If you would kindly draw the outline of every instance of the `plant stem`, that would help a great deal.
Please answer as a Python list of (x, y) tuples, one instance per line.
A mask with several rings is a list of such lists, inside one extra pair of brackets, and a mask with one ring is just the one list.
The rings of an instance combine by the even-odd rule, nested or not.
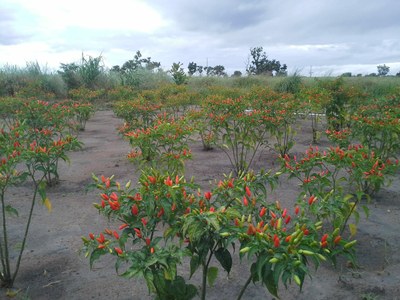
[(237, 300), (240, 300), (248, 286), (251, 282), (252, 278), (252, 274), (251, 273), (247, 280), (245, 284), (242, 288), (239, 295), (238, 296)]
[(4, 197), (5, 191), (6, 190), (2, 189), (1, 194), (1, 198), (3, 225), (2, 223), (3, 227), (4, 249), (4, 257), (3, 254), (3, 250), (1, 247), (1, 256), (3, 271), (2, 278), (3, 282), (7, 287), (11, 278), (11, 274), (9, 261), (8, 242), (7, 230), (6, 217), (5, 206)]
[(210, 254), (206, 263), (204, 264), (203, 262), (203, 268), (202, 281), (202, 285), (201, 300), (205, 300), (206, 298), (206, 291), (207, 285), (206, 287), (207, 282), (207, 278), (208, 268), (214, 252), (216, 248), (216, 246), (211, 249)]
[(29, 213), (27, 222), (20, 252), (18, 256), (18, 258), (14, 273), (12, 279), (11, 284), (12, 286), (14, 282), (16, 277), (19, 270), (21, 260), (22, 256), (25, 246), (27, 238), (33, 213), (33, 211), (36, 201), (37, 194), (39, 187), (40, 184), (44, 178), (44, 175), (39, 181), (35, 181), (34, 174), (32, 174), (32, 177), (34, 184), (35, 187), (32, 199), (32, 201)]

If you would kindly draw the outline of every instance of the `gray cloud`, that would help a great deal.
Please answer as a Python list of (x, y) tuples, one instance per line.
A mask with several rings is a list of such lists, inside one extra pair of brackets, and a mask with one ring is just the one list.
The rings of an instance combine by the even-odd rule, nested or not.
[(243, 1), (239, 0), (199, 1), (186, 1), (172, 0), (167, 3), (163, 0), (159, 0), (152, 3), (161, 11), (163, 17), (174, 21), (175, 25), (179, 26), (182, 30), (206, 32), (211, 33), (223, 33), (227, 31), (245, 28), (256, 24), (262, 20), (265, 15), (265, 11), (259, 7), (264, 5), (262, 0), (253, 0)]
[(19, 28), (15, 27), (15, 23), (17, 22), (17, 18), (15, 14), (14, 10), (8, 7), (0, 7), (0, 45), (12, 45), (20, 43), (30, 38), (31, 35), (29, 33), (19, 30)]
[[(73, 27), (63, 28), (58, 32), (35, 31), (34, 20), (28, 11), (16, 6), (0, 4), (0, 26), (6, 30), (0, 30), (0, 44), (7, 45), (17, 44), (27, 40), (40, 41), (48, 45), (53, 53), (72, 51), (90, 51), (103, 55), (113, 64), (120, 64), (133, 57), (136, 50), (140, 50), (143, 54), (161, 62), (165, 68), (169, 68), (172, 62), (182, 61), (186, 67), (188, 62), (194, 61), (202, 65), (210, 65), (223, 64), (229, 71), (238, 70), (244, 71), (250, 47), (262, 46), (271, 59), (275, 58), (286, 64), (292, 69), (301, 68), (305, 69), (311, 66), (334, 66), (347, 65), (355, 66), (388, 63), (400, 62), (400, 20), (397, 15), (400, 10), (400, 1), (394, 0), (335, 0), (270, 0), (266, 1), (258, 0), (207, 0), (203, 1), (155, 0), (145, 2), (158, 12), (166, 22), (164, 26), (150, 33), (139, 33), (129, 28), (116, 31), (111, 29), (101, 30)], [(21, 22), (30, 17), (28, 22)]]

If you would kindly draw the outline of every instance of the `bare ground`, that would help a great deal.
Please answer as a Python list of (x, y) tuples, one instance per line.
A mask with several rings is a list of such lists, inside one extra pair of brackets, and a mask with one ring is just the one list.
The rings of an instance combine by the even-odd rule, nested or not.
[[(124, 158), (130, 149), (129, 144), (117, 135), (116, 128), (122, 121), (116, 118), (111, 111), (98, 111), (88, 123), (85, 131), (80, 134), (80, 140), (85, 144), (81, 151), (70, 153), (71, 165), (63, 164), (60, 169), (61, 183), (47, 191), (54, 210), (49, 214), (46, 208), (40, 205), (36, 206), (27, 244), (15, 286), (20, 291), (16, 299), (150, 299), (144, 281), (123, 279), (116, 275), (113, 261), (104, 259), (96, 262), (93, 270), (89, 270), (89, 261), (79, 252), (82, 245), (81, 236), (86, 236), (90, 232), (98, 232), (112, 225), (93, 208), (92, 203), (98, 201), (98, 191), (85, 192), (86, 187), (91, 181), (91, 173), (109, 176), (114, 174), (119, 181), (126, 182), (131, 179), (134, 183), (139, 172)], [(294, 284), (286, 290), (282, 285), (279, 292), (282, 299), (400, 299), (400, 176), (396, 177), (390, 187), (385, 187), (369, 205), (370, 218), (361, 217), (356, 238), (359, 269), (349, 269), (343, 260), (336, 269), (329, 265), (323, 265), (314, 273), (312, 279), (307, 278), (302, 292)], [(222, 178), (223, 174), (231, 172), (229, 162), (220, 150), (202, 151), (201, 143), (194, 141), (192, 148), (194, 159), (187, 164), (186, 170), (187, 176), (195, 176), (197, 182), (206, 188), (213, 180)], [(235, 259), (233, 269), (229, 277), (221, 270), (215, 286), (208, 289), (207, 299), (235, 299), (248, 274), (248, 264)], [(270, 194), (270, 201), (278, 200), (291, 207), (296, 196), (296, 182), (281, 182), (280, 186)], [(267, 169), (277, 167), (277, 155), (272, 151), (266, 149), (256, 157), (256, 167)], [(311, 141), (311, 131), (304, 125), (296, 139), (295, 152), (302, 153)], [(262, 286), (250, 285), (243, 298), (248, 299), (273, 299)], [(22, 208), (29, 187), (21, 187), (14, 192), (15, 205)], [(12, 234), (21, 234), (20, 226), (16, 223), (11, 226)], [(182, 265), (181, 270), (182, 274), (187, 275), (188, 265)], [(199, 286), (200, 278), (196, 276), (190, 281)], [(6, 299), (5, 290), (0, 288), (0, 299)], [(24, 221), (27, 212), (21, 211), (19, 220)]]

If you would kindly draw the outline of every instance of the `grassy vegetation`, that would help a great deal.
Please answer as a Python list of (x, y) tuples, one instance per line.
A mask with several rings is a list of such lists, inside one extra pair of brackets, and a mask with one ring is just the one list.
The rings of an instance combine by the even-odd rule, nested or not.
[[(166, 72), (160, 69), (156, 70), (148, 70), (144, 68), (139, 68), (131, 72), (122, 73), (107, 69), (98, 61), (93, 58), (85, 58), (78, 64), (63, 64), (59, 71), (53, 71), (41, 66), (36, 62), (27, 63), (25, 67), (7, 65), (0, 67), (0, 97), (36, 98), (46, 100), (72, 98), (88, 98), (80, 100), (90, 100), (99, 99), (112, 101), (127, 97), (134, 97), (139, 94), (151, 90), (166, 89), (163, 87), (173, 84), (173, 78)], [(302, 87), (311, 88), (327, 86), (336, 79), (332, 77), (315, 78), (305, 77), (295, 74), (287, 77), (257, 76), (227, 77), (205, 76), (201, 77), (195, 76), (189, 77), (184, 90), (206, 96), (212, 92), (225, 90), (228, 97), (233, 97), (238, 94), (247, 92), (255, 86), (265, 88), (269, 88), (276, 91), (297, 94)], [(400, 77), (342, 77), (341, 86), (347, 89), (351, 88), (359, 93), (372, 98), (377, 98), (400, 93)], [(132, 92), (126, 93), (127, 89)]]

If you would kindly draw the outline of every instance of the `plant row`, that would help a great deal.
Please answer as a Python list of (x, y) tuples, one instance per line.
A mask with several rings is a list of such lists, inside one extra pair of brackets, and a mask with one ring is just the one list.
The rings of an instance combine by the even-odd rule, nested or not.
[[(80, 148), (82, 143), (77, 140), (78, 131), (83, 130), (86, 122), (92, 113), (93, 109), (90, 105), (71, 102), (66, 102), (54, 104), (38, 100), (28, 101), (20, 101), (16, 99), (7, 98), (2, 100), (0, 104), (0, 188), (1, 212), (0, 221), (2, 225), (0, 235), (0, 276), (1, 286), (12, 287), (18, 273), (30, 226), (34, 208), (38, 199), (42, 199), (44, 205), (51, 211), (51, 203), (46, 194), (46, 186), (58, 183), (59, 179), (59, 160), (69, 161), (68, 152)], [(18, 222), (18, 226), (23, 226), (22, 233), (19, 238), (14, 237), (16, 233), (12, 226), (15, 217), (19, 217), (20, 213), (18, 208), (19, 204), (13, 196), (15, 189), (23, 185), (31, 189), (26, 195), (27, 206), (23, 205), (23, 214), (27, 216), (25, 222)]]

